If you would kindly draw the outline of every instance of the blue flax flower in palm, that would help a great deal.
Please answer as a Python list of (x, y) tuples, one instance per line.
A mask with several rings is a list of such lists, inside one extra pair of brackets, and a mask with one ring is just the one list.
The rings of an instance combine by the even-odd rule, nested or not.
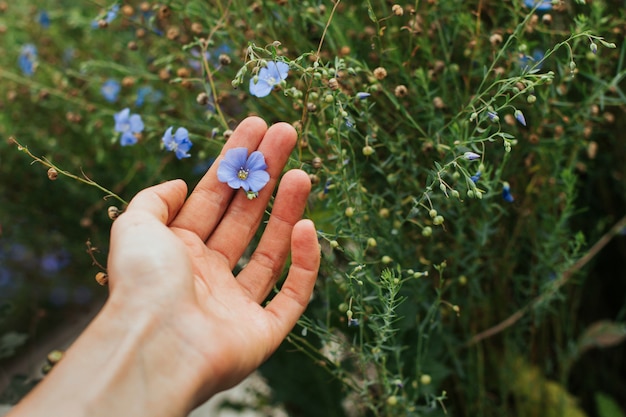
[(130, 114), (130, 108), (126, 108), (114, 115), (115, 125), (115, 131), (122, 133), (120, 141), (122, 146), (127, 146), (137, 144), (137, 138), (135, 134), (142, 132), (144, 128), (143, 122), (140, 116), (136, 114)]
[(268, 62), (266, 67), (260, 69), (258, 75), (251, 79), (249, 88), (251, 94), (257, 97), (264, 97), (270, 94), (273, 88), (283, 80), (287, 78), (289, 69), (289, 65), (283, 62)]
[(233, 189), (243, 188), (250, 200), (258, 196), (258, 192), (267, 184), (270, 178), (265, 161), (264, 156), (260, 151), (254, 151), (248, 157), (248, 150), (244, 147), (238, 147), (227, 151), (218, 168), (217, 175), (219, 181), (226, 183)]
[(116, 80), (112, 79), (108, 79), (102, 84), (101, 89), (101, 93), (105, 99), (109, 102), (113, 103), (113, 102), (117, 101), (118, 96), (121, 89), (120, 83)]
[(166, 131), (162, 139), (163, 143), (165, 147), (168, 151), (175, 151), (176, 156), (179, 160), (185, 158), (190, 157), (189, 151), (193, 144), (192, 143), (189, 138), (189, 134), (187, 129), (182, 127), (178, 128), (173, 136), (172, 133), (173, 127), (169, 127)]
[(31, 44), (27, 44), (22, 46), (18, 60), (18, 64), (24, 75), (29, 76), (33, 76), (37, 63), (37, 49), (35, 45)]

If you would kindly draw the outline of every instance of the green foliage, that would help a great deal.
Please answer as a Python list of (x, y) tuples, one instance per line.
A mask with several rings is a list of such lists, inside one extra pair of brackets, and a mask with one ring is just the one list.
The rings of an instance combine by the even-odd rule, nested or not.
[[(626, 210), (626, 149), (618, 135), (624, 129), (624, 81), (623, 7), (609, 1), (555, 3), (549, 11), (532, 10), (522, 1), (428, 1), (407, 5), (381, 1), (173, 1), (161, 3), (129, 1), (96, 5), (62, 2), (10, 5), (0, 15), (2, 64), (0, 68), (0, 135), (15, 137), (24, 153), (6, 139), (0, 146), (1, 241), (0, 302), (5, 316), (0, 332), (24, 331), (37, 310), (58, 318), (81, 307), (80, 300), (102, 296), (92, 278), (106, 255), (109, 205), (123, 206), (140, 188), (177, 176), (195, 184), (237, 124), (245, 115), (258, 114), (269, 122), (288, 121), (299, 131), (298, 145), (288, 165), (307, 171), (314, 185), (306, 215), (316, 222), (324, 257), (314, 298), (283, 350), (262, 369), (276, 389), (275, 397), (297, 415), (532, 415), (546, 402), (529, 403), (534, 389), (582, 416), (566, 383), (585, 346), (575, 347), (580, 334), (602, 339), (603, 333), (582, 333), (598, 317), (577, 317), (587, 265), (607, 241), (599, 238)], [(145, 126), (134, 146), (121, 146), (113, 115), (126, 108), (141, 116)], [(289, 76), (262, 98), (249, 93), (270, 60), (289, 64)], [(190, 158), (178, 160), (160, 142), (169, 126), (188, 128), (193, 145)], [(110, 98), (100, 90), (108, 79), (119, 83), (119, 93)], [(87, 237), (101, 250), (84, 254)], [(45, 171), (53, 167), (60, 178), (49, 183)], [(37, 56), (24, 54), (27, 43), (37, 47)], [(312, 400), (305, 376), (316, 384)], [(45, 10), (51, 22), (47, 28), (40, 18)], [(605, 387), (578, 387), (578, 393)], [(614, 226), (608, 241), (622, 229)]]

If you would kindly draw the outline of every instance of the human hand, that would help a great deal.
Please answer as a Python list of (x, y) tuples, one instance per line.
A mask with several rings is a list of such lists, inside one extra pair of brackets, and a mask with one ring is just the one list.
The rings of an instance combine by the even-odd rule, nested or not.
[[(236, 384), (260, 365), (281, 343), (306, 308), (316, 279), (320, 258), (315, 228), (311, 221), (301, 219), (310, 187), (309, 177), (300, 170), (289, 171), (283, 177), (274, 201), (271, 215), (258, 246), (245, 267), (235, 277), (232, 272), (260, 224), (274, 187), (296, 141), (296, 133), (290, 125), (282, 123), (268, 128), (260, 118), (248, 118), (238, 126), (213, 165), (188, 198), (186, 184), (180, 180), (171, 181), (143, 190), (134, 197), (123, 214), (113, 222), (108, 267), (110, 296), (102, 312), (44, 381), (56, 387), (57, 395), (48, 394), (53, 389), (38, 388), (40, 403), (74, 401), (82, 395), (90, 400), (89, 415), (156, 415), (184, 415), (215, 393)], [(225, 152), (233, 147), (246, 147), (250, 151), (259, 150), (264, 154), (271, 180), (252, 201), (242, 190), (234, 190), (217, 179), (216, 171)], [(282, 288), (265, 307), (260, 305), (268, 296), (281, 274), (291, 250), (291, 267)], [(114, 399), (121, 405), (117, 408), (102, 407), (101, 401)], [(62, 415), (84, 415), (70, 411)]]
[[(313, 222), (301, 220), (311, 182), (305, 172), (294, 170), (286, 173), (281, 181), (269, 222), (259, 244), (248, 263), (235, 278), (232, 272), (251, 240), (262, 219), (273, 189), (295, 143), (296, 133), (288, 124), (277, 124), (267, 130), (264, 122), (257, 118), (248, 118), (240, 124), (226, 144), (220, 156), (186, 201), (186, 185), (181, 181), (172, 181), (141, 191), (130, 203), (125, 213), (115, 220), (111, 235), (111, 247), (108, 267), (112, 300), (124, 310), (140, 309), (160, 317), (161, 323), (173, 336), (184, 339), (209, 369), (203, 372), (212, 379), (205, 382), (203, 391), (209, 394), (237, 383), (255, 369), (275, 350), (291, 329), (306, 307), (316, 278), (319, 264), (319, 250)], [(243, 191), (232, 189), (217, 179), (216, 171), (225, 152), (233, 147), (246, 147), (250, 151), (259, 150), (264, 154), (271, 180), (256, 199), (249, 200)], [(280, 276), (291, 248), (292, 264), (287, 278), (281, 290), (265, 308), (261, 306)]]

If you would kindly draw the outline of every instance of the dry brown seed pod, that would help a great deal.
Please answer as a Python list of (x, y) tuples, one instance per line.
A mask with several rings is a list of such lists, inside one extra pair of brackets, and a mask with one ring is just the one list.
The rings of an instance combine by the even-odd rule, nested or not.
[(323, 162), (321, 158), (319, 157), (314, 157), (312, 161), (312, 164), (313, 168), (318, 169), (322, 167)]
[(58, 171), (53, 167), (52, 167), (48, 169), (47, 174), (48, 178), (53, 181), (57, 179), (58, 177)]
[(108, 284), (108, 275), (104, 272), (100, 271), (95, 275), (95, 279), (99, 285), (104, 286)]
[(121, 212), (118, 208), (114, 206), (110, 206), (107, 211), (108, 213), (108, 215), (111, 220), (115, 220), (121, 213)]
[(208, 104), (209, 100), (209, 98), (206, 92), (202, 92), (198, 94), (196, 98), (196, 101), (198, 104), (203, 106)]

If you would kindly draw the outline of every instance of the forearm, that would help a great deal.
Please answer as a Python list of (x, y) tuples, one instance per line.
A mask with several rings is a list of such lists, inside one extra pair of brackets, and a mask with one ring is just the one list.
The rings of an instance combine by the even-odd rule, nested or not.
[(196, 404), (195, 394), (198, 388), (198, 369), (189, 363), (186, 348), (179, 339), (165, 329), (153, 314), (137, 314), (133, 317), (119, 314), (108, 304), (76, 342), (68, 350), (64, 357), (34, 390), (10, 412), (10, 417), (26, 416), (33, 417), (54, 415), (71, 417), (76, 416), (185, 416)]

